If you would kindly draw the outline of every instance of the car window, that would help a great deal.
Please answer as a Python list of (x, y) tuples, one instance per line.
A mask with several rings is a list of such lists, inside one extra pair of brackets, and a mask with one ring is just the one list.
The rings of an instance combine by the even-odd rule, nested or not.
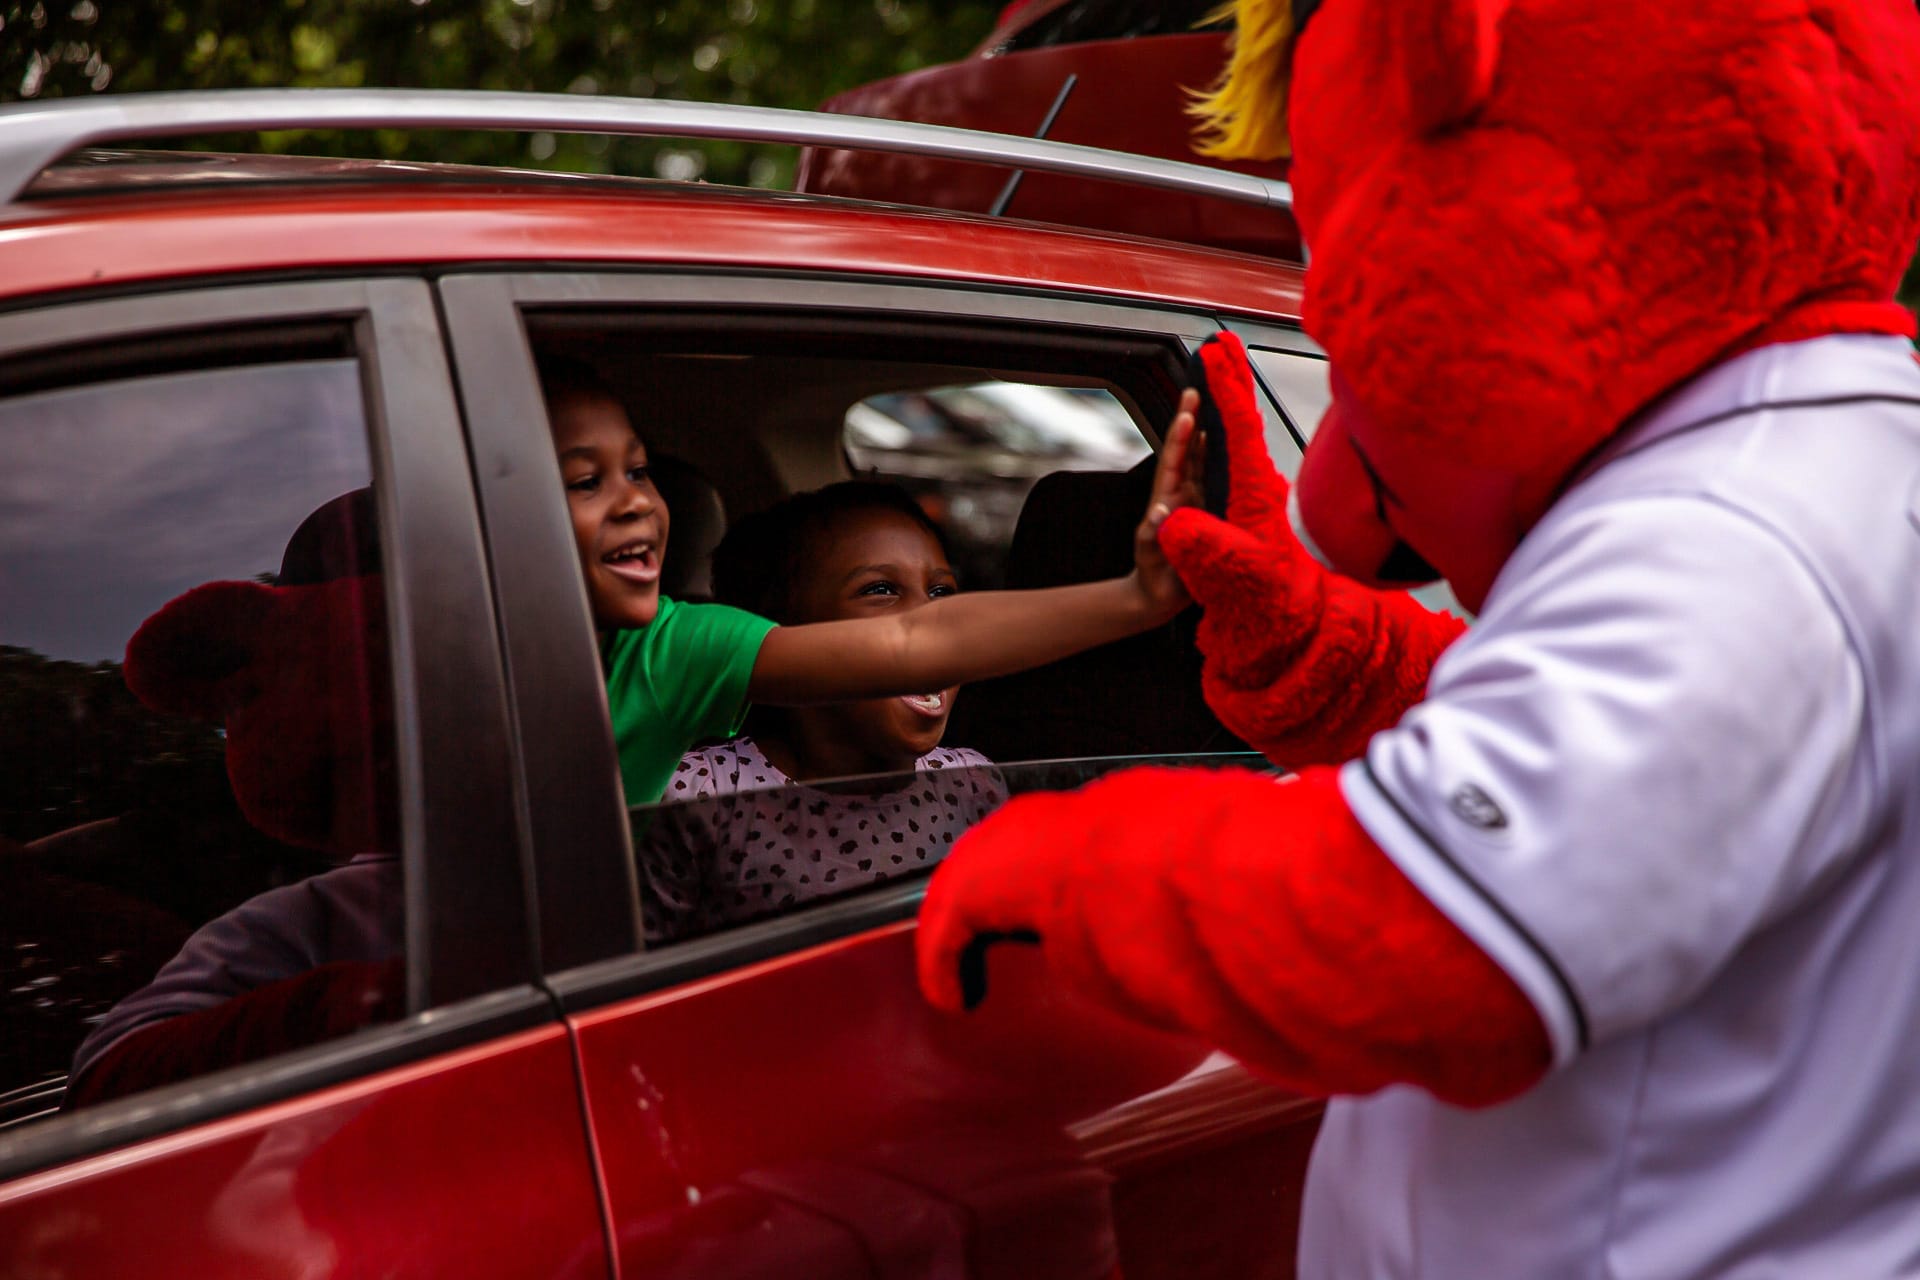
[[(1048, 587), (1121, 576), (1132, 570), (1135, 531), (1145, 511), (1154, 469), (1147, 424), (1169, 415), (1186, 355), (1180, 342), (1049, 329), (847, 314), (764, 318), (636, 314), (529, 317), (528, 340), (540, 369), (571, 368), (567, 382), (599, 387), (594, 399), (614, 402), (644, 447), (650, 476), (668, 516), (598, 521), (595, 540), (617, 525), (641, 579), (657, 571), (659, 595), (677, 604), (718, 602), (787, 623), (828, 618), (785, 610), (768, 590), (772, 576), (796, 590), (821, 571), (823, 554), (852, 535), (844, 527), (771, 540), (748, 531), (794, 497), (854, 479), (894, 487), (930, 522), (957, 590)], [(974, 683), (930, 713), (946, 720), (942, 746), (970, 748), (998, 762), (1240, 748), (1203, 703), (1191, 615), (1171, 625), (1028, 672)], [(696, 613), (680, 613), (674, 627), (645, 640), (621, 626), (603, 636), (602, 661), (630, 801), (656, 798), (673, 761), (646, 755), (637, 688), (674, 693), (677, 684), (736, 691), (747, 675), (673, 658), (675, 677), (641, 676), (666, 635), (691, 636)], [(732, 726), (719, 703), (696, 698), (680, 720), (689, 743), (724, 739)], [(745, 732), (766, 731), (774, 719), (813, 722), (801, 732), (818, 742), (825, 714), (755, 709)], [(597, 549), (581, 564), (590, 603), (621, 576)], [(830, 730), (844, 739), (860, 730), (846, 723)], [(587, 513), (569, 487), (568, 512)]]
[(1225, 30), (1232, 23), (1217, 16), (1221, 5), (1208, 0), (1068, 0), (1012, 35), (1001, 51), (1008, 52), (1093, 41), (1192, 33), (1196, 30)]
[(118, 355), (0, 369), (0, 707), (0, 1029), (0, 1131), (33, 1122), (59, 1106), (95, 1103), (327, 1038), (401, 1009), (399, 873), (387, 643), (361, 368), (340, 334), (301, 356), (205, 367), (161, 351), (128, 368)]
[(1297, 472), (1302, 448), (1313, 435), (1331, 399), (1327, 361), (1319, 356), (1249, 347), (1249, 358), (1257, 376), (1281, 407), (1285, 422), (1268, 418), (1267, 445), (1279, 468), (1290, 480)]
[(1188, 756), (1117, 757), (995, 765), (968, 751), (933, 758), (919, 771), (800, 783), (786, 782), (748, 745), (723, 746), (705, 754), (700, 776), (691, 782), (698, 798), (671, 795), (668, 803), (631, 810), (645, 930), (649, 947), (667, 946), (929, 875), (966, 831), (1020, 793), (1070, 789), (1122, 768), (1150, 764), (1274, 771), (1260, 755), (1249, 752)]
[[(442, 283), (472, 433), (517, 458), (514, 474), (548, 478), (487, 497), (489, 525), (517, 499), (521, 518), (491, 534), (508, 637), (526, 640), (514, 673), (523, 749), (543, 774), (583, 781), (614, 774), (627, 805), (698, 798), (724, 760), (707, 754), (757, 750), (788, 779), (1057, 760), (1245, 751), (1204, 704), (1193, 609), (1150, 631), (1009, 677), (844, 704), (755, 707), (747, 695), (766, 625), (851, 618), (896, 602), (997, 585), (1020, 590), (1127, 575), (1154, 474), (1151, 441), (1176, 404), (1189, 351), (1213, 329), (1194, 315), (980, 291), (825, 281), (732, 281), (717, 302), (712, 280), (528, 275), (462, 277)], [(582, 940), (581, 916), (619, 901), (605, 888), (585, 894), (567, 867), (540, 860), (542, 948), (555, 970), (637, 950), (634, 911)], [(598, 793), (584, 782), (564, 808), (537, 805), (535, 814), (578, 847), (590, 812), (596, 876), (631, 884), (634, 837), (625, 804), (600, 817)], [(537, 555), (505, 545), (535, 526), (548, 531)], [(985, 514), (977, 534), (959, 520)]]

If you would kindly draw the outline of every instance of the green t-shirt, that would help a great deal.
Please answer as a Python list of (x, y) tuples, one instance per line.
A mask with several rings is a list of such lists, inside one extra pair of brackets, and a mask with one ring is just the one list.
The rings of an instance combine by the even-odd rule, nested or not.
[(655, 620), (644, 628), (612, 631), (603, 646), (610, 712), (626, 799), (630, 806), (658, 802), (685, 752), (700, 740), (736, 735), (748, 709), (747, 687), (761, 644), (776, 624), (749, 612), (723, 605), (678, 603), (662, 596)]

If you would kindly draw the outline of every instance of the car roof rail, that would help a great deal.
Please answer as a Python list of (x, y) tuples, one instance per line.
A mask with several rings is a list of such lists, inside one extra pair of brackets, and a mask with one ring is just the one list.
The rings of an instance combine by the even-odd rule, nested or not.
[(140, 139), (232, 132), (304, 129), (453, 129), (715, 139), (903, 153), (1172, 190), (1287, 211), (1293, 206), (1289, 183), (1201, 165), (1072, 144), (946, 126), (813, 111), (660, 99), (468, 90), (279, 88), (127, 94), (0, 105), (0, 204), (15, 202), (43, 170), (81, 147)]

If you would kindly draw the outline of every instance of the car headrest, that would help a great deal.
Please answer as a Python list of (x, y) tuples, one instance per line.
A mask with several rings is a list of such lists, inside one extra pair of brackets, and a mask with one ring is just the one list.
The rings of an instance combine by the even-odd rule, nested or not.
[(649, 460), (649, 471), (668, 508), (670, 523), (667, 555), (662, 567), (661, 592), (675, 600), (704, 601), (712, 599), (711, 555), (727, 529), (727, 514), (719, 492), (696, 468), (681, 460), (657, 454)]
[[(1205, 703), (1201, 685), (1201, 660), (1193, 637), (1199, 611), (1191, 607), (1170, 624), (1030, 671), (969, 685), (955, 703), (946, 741), (973, 747), (1000, 761), (1120, 755), (1244, 751), (1245, 745), (1222, 726)], [(1042, 588), (1118, 576), (1131, 570), (1133, 534), (1151, 492), (1155, 457), (1151, 454), (1127, 472), (1057, 471), (1036, 482), (1023, 505), (1006, 561), (1005, 582), (1009, 588)]]

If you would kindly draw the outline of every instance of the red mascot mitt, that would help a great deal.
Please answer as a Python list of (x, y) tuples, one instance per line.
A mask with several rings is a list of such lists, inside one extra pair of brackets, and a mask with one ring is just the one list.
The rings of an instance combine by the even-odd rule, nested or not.
[(1158, 540), (1204, 613), (1196, 638), (1204, 656), (1203, 689), (1209, 706), (1227, 727), (1276, 763), (1292, 767), (1351, 759), (1374, 732), (1393, 723), (1423, 695), (1433, 661), (1466, 627), (1459, 619), (1427, 610), (1403, 592), (1376, 590), (1331, 573), (1313, 559), (1293, 532), (1288, 519), (1288, 486), (1268, 456), (1251, 370), (1239, 337), (1227, 332), (1208, 339), (1200, 349), (1210, 399), (1217, 407), (1230, 474), (1226, 522), (1191, 507), (1176, 511), (1163, 523)]
[[(1310, 1093), (1367, 1092), (1395, 1082), (1420, 1083), (1442, 1098), (1470, 1105), (1497, 1102), (1535, 1083), (1550, 1061), (1545, 1034), (1531, 1005), (1510, 979), (1409, 883), (1352, 818), (1330, 768), (1285, 779), (1242, 771), (1131, 770), (1075, 793), (1019, 796), (966, 835), (934, 876), (919, 920), (918, 959), (921, 986), (934, 1005), (957, 1013), (986, 996), (986, 952), (999, 942), (1038, 943), (1056, 979), (1097, 1003), (1155, 1025), (1201, 1036), (1287, 1085)], [(1422, 983), (1380, 981), (1381, 974), (1423, 974)]]

